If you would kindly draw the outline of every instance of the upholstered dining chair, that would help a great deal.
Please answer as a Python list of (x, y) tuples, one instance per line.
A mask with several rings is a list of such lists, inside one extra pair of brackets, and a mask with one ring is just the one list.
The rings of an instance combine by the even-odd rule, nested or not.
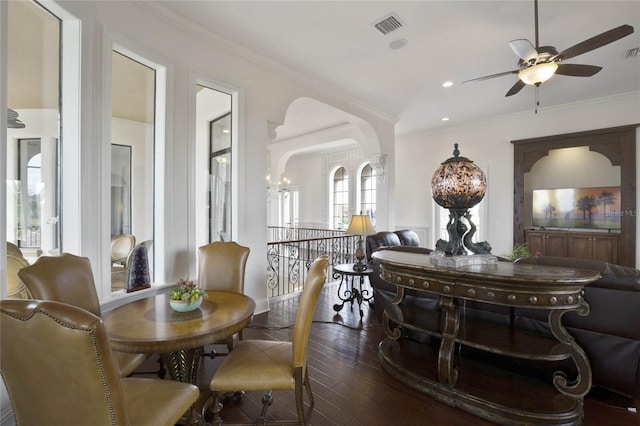
[[(198, 287), (207, 290), (228, 291), (243, 294), (244, 290), (245, 273), (247, 260), (250, 252), (249, 248), (232, 241), (233, 242), (214, 242), (200, 247), (198, 251), (198, 276), (197, 281)], [(230, 352), (234, 344), (234, 337), (232, 336), (228, 339), (221, 342), (216, 342), (213, 344), (226, 344)], [(213, 358), (216, 356), (226, 355), (213, 350), (203, 355)], [(239, 332), (239, 338), (242, 339), (242, 332)]]
[[(200, 396), (197, 386), (176, 381), (145, 378), (121, 378), (111, 349), (104, 324), (98, 316), (78, 307), (54, 301), (24, 300), (0, 300), (0, 321), (2, 328), (0, 335), (0, 367), (12, 407), (17, 425), (174, 425), (192, 406)], [(48, 361), (43, 363), (43, 348), (46, 348)]]
[(124, 266), (127, 258), (135, 246), (135, 236), (128, 234), (114, 235), (111, 240), (111, 259), (112, 265), (117, 265)]
[(222, 406), (219, 401), (219, 395), (239, 389), (246, 391), (269, 391), (263, 399), (264, 405), (260, 421), (265, 422), (266, 408), (272, 403), (271, 390), (295, 390), (298, 421), (280, 421), (276, 423), (296, 423), (302, 425), (306, 424), (303, 399), (303, 387), (305, 388), (312, 408), (314, 401), (309, 382), (307, 363), (307, 345), (316, 304), (326, 279), (326, 273), (329, 263), (327, 256), (320, 256), (311, 264), (300, 300), (291, 342), (260, 340), (243, 340), (238, 342), (216, 371), (210, 383), (212, 397), (203, 405), (203, 416), (213, 404), (212, 410), (214, 414), (213, 424), (221, 424), (220, 413)]
[(30, 294), (18, 275), (19, 270), (29, 266), (28, 262), (24, 257), (9, 253), (7, 253), (7, 258), (6, 262), (7, 266), (7, 290), (6, 297), (10, 298), (27, 299), (31, 298)]
[[(101, 318), (101, 310), (90, 262), (88, 258), (65, 253), (59, 256), (41, 256), (33, 265), (19, 270), (18, 275), (27, 288), (33, 299), (57, 301), (80, 307)], [(146, 360), (148, 355), (113, 351), (123, 378), (129, 375)]]
[(23, 254), (21, 250), (17, 245), (7, 241), (6, 244), (6, 250), (7, 254), (12, 254), (18, 256), (23, 257)]

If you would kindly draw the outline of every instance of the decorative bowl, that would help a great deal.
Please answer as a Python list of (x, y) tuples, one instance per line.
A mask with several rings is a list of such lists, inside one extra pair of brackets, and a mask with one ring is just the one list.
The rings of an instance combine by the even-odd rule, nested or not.
[(171, 307), (175, 310), (179, 312), (189, 312), (198, 309), (202, 303), (204, 297), (200, 297), (192, 303), (188, 300), (170, 300), (169, 302)]

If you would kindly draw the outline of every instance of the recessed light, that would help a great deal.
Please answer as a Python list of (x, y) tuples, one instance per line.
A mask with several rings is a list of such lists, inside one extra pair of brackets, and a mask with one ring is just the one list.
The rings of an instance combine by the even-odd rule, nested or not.
[(449, 121), (449, 118), (448, 117), (444, 117), (440, 120), (443, 121)]
[(406, 46), (407, 42), (407, 40), (403, 39), (396, 39), (389, 44), (389, 47), (393, 50), (397, 50), (402, 48)]
[(454, 83), (450, 81), (447, 81), (442, 84), (442, 87), (446, 88), (451, 87)]

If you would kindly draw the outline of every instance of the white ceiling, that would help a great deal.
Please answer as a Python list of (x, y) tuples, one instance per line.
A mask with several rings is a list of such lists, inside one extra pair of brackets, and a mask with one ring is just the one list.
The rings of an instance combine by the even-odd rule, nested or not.
[[(506, 98), (505, 93), (515, 83), (517, 76), (511, 75), (474, 83), (460, 84), (466, 80), (517, 68), (517, 58), (508, 45), (509, 40), (524, 38), (534, 41), (534, 0), (510, 1), (184, 1), (143, 2), (145, 6), (190, 22), (227, 39), (240, 47), (238, 51), (252, 50), (299, 74), (318, 81), (343, 95), (356, 99), (381, 112), (397, 118), (397, 134), (454, 125), (500, 115), (534, 110), (535, 92), (531, 85), (514, 96)], [(541, 109), (574, 102), (632, 92), (640, 91), (640, 56), (625, 60), (626, 51), (640, 46), (640, 1), (567, 1), (541, 0), (539, 6), (540, 45), (554, 45), (559, 51), (624, 23), (635, 27), (634, 34), (591, 52), (570, 59), (566, 62), (604, 66), (600, 73), (588, 78), (556, 76), (541, 86), (539, 96)], [(391, 13), (397, 15), (405, 26), (387, 35), (378, 32), (372, 25)], [(396, 39), (405, 39), (408, 45), (398, 50), (389, 49), (389, 44)], [(447, 90), (441, 86), (447, 79), (455, 83)], [(447, 123), (440, 120), (445, 116), (451, 118)], [(296, 130), (305, 134), (307, 128)]]

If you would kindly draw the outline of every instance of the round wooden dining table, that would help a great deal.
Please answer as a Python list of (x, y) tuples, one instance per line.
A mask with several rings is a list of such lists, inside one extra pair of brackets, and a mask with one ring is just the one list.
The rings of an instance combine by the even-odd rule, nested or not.
[(190, 312), (177, 312), (170, 307), (168, 294), (162, 294), (132, 302), (117, 308), (103, 315), (103, 320), (113, 349), (118, 351), (136, 353), (160, 354), (169, 372), (174, 380), (195, 383), (199, 359), (204, 345), (223, 340), (239, 332), (249, 324), (255, 309), (254, 299), (242, 294), (219, 291), (207, 291), (208, 295), (198, 309)]

